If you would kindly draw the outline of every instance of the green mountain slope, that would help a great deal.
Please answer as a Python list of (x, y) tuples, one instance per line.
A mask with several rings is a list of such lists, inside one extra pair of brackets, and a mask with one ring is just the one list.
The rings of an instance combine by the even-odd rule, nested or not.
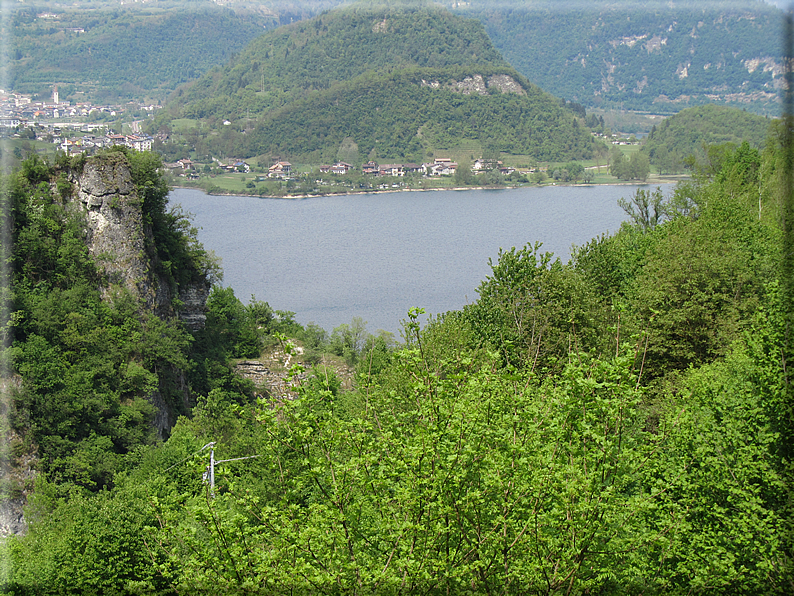
[(265, 14), (238, 14), (209, 3), (189, 9), (183, 7), (119, 9), (53, 11), (47, 13), (33, 9), (14, 13), (13, 51), (9, 57), (10, 86), (20, 92), (49, 94), (52, 85), (59, 85), (64, 99), (76, 91), (86, 92), (95, 99), (139, 97), (164, 98), (179, 85), (196, 78), (213, 66), (228, 59), (266, 28), (278, 25), (277, 17)]
[(215, 69), (185, 90), (178, 91), (162, 117), (202, 118), (215, 123), (232, 122), (238, 130), (224, 126), (214, 149), (228, 155), (266, 155), (313, 161), (332, 160), (344, 138), (353, 138), (363, 156), (383, 158), (408, 158), (421, 162), (426, 153), (437, 148), (452, 148), (471, 138), (495, 150), (531, 155), (537, 159), (566, 160), (589, 156), (593, 150), (592, 138), (560, 102), (522, 78), (495, 50), (478, 21), (464, 19), (428, 2), (412, 2), (390, 7), (362, 2), (264, 34), (222, 68)]
[(782, 63), (780, 46), (782, 11), (762, 2), (738, 2), (734, 1), (674, 3), (655, 0), (640, 2), (578, 2), (562, 4), (556, 2), (520, 0), (496, 3), (474, 0), (459, 10), (461, 14), (481, 20), (494, 44), (515, 67), (531, 81), (554, 94), (586, 105), (673, 112), (688, 106), (714, 102), (745, 106), (760, 112), (777, 113), (777, 96), (781, 79)]
[[(477, 139), (483, 147), (514, 154), (531, 155), (539, 160), (558, 161), (590, 157), (596, 144), (587, 130), (579, 126), (573, 115), (562, 109), (556, 99), (522, 79), (510, 68), (459, 67), (442, 69), (406, 69), (388, 73), (375, 71), (298, 101), (274, 113), (251, 133), (252, 153), (296, 156), (310, 162), (332, 161), (343, 140), (352, 138), (358, 146), (360, 155), (372, 158), (401, 158), (420, 163), (430, 150), (458, 146), (466, 139)], [(464, 94), (456, 89), (465, 82), (473, 86), (479, 79), (487, 86), (485, 94)], [(516, 91), (498, 90), (503, 83), (512, 86)], [(455, 84), (440, 84), (452, 80)]]
[(304, 21), (269, 32), (250, 43), (240, 54), (223, 66), (212, 70), (183, 93), (178, 93), (175, 104), (183, 115), (191, 117), (228, 116), (247, 110), (259, 112), (283, 105), (301, 97), (308, 91), (327, 89), (336, 82), (348, 80), (374, 69), (486, 64), (508, 66), (477, 22), (456, 17), (447, 11), (423, 2), (399, 3), (393, 8), (358, 2), (355, 6), (326, 13), (308, 21)]
[[(776, 98), (781, 77), (780, 40), (781, 10), (757, 0), (696, 1), (684, 4), (657, 0), (608, 2), (601, 0), (559, 3), (546, 0), (473, 0), (463, 3), (446, 0), (440, 3), (456, 14), (480, 20), (495, 47), (527, 79), (558, 96), (590, 106), (674, 112), (688, 106), (716, 101), (776, 115)], [(114, 4), (107, 0), (78, 0), (70, 4), (36, 0), (11, 6), (11, 42), (0, 48), (0, 59), (10, 67), (8, 85), (19, 92), (49, 93), (52, 85), (59, 84), (62, 98), (80, 90), (94, 97), (159, 97), (223, 64), (267, 28), (303, 21), (331, 8), (352, 3), (348, 0), (225, 0), (222, 8), (210, 0), (192, 0), (187, 4), (163, 0), (156, 3)], [(336, 74), (332, 62), (346, 56), (383, 63), (384, 54), (367, 56), (358, 45), (322, 45), (306, 31), (295, 47), (284, 47), (273, 37), (274, 58), (284, 60), (282, 75), (289, 76), (323, 60), (332, 73), (309, 72), (319, 84)], [(449, 46), (447, 55), (420, 57), (425, 41), (435, 46), (444, 39), (419, 39), (404, 30), (389, 32), (390, 41), (410, 44), (390, 54), (412, 49), (417, 66), (440, 66), (451, 58), (465, 57), (465, 48)], [(244, 83), (261, 93), (262, 77)], [(371, 49), (373, 39), (357, 39)], [(284, 35), (298, 40), (295, 29)], [(353, 68), (343, 78), (359, 75)], [(304, 63), (291, 54), (297, 50)], [(339, 25), (324, 21), (321, 27)], [(273, 84), (265, 80), (266, 91)]]

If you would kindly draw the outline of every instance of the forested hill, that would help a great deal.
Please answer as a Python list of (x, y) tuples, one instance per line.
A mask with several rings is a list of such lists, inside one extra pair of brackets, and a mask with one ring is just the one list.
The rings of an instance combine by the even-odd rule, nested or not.
[[(553, 97), (527, 82), (510, 68), (486, 67), (476, 68), (456, 67), (443, 69), (406, 69), (390, 72), (374, 71), (292, 103), (275, 112), (246, 136), (250, 153), (293, 156), (309, 163), (332, 162), (343, 144), (354, 147), (355, 161), (373, 158), (395, 158), (420, 163), (436, 148), (454, 148), (469, 140), (475, 140), (486, 151), (532, 156), (536, 160), (559, 161), (590, 158), (597, 145), (586, 128)], [(462, 93), (460, 89), (479, 87), (484, 93)]]
[(701, 159), (705, 159), (708, 146), (728, 143), (739, 145), (745, 141), (755, 148), (761, 147), (766, 139), (771, 121), (768, 118), (726, 106), (707, 105), (686, 109), (664, 120), (658, 127), (654, 126), (641, 150), (649, 155), (651, 163), (664, 167), (678, 160), (694, 155)]
[(426, 2), (393, 3), (392, 8), (380, 3), (358, 2), (349, 7), (328, 12), (310, 20), (283, 27), (260, 36), (229, 62), (212, 70), (184, 92), (179, 91), (171, 104), (182, 115), (192, 117), (226, 117), (243, 112), (259, 113), (285, 104), (304, 96), (306, 92), (327, 89), (337, 82), (346, 81), (372, 70), (417, 67), (441, 68), (451, 66), (495, 65), (504, 67), (508, 65), (491, 43), (481, 25), (475, 21), (454, 16), (450, 12)]
[(332, 161), (343, 142), (356, 144), (362, 159), (390, 158), (420, 162), (435, 150), (455, 148), (470, 139), (491, 150), (527, 155), (544, 160), (580, 159), (592, 155), (595, 142), (573, 113), (561, 106), (559, 101), (522, 78), (495, 50), (479, 22), (458, 17), (438, 6), (423, 2), (409, 2), (386, 8), (382, 3), (358, 3), (264, 34), (223, 67), (216, 68), (185, 90), (179, 91), (158, 120), (161, 124), (174, 117), (204, 119), (220, 130), (214, 145), (228, 155), (247, 156), (260, 155), (314, 162)]
[(782, 11), (761, 1), (673, 2), (657, 0), (610, 2), (601, 1), (561, 3), (544, 0), (517, 0), (495, 3), (484, 0), (471, 0), (456, 12), (479, 19), (496, 46), (513, 65), (532, 82), (558, 96), (590, 106), (675, 112), (685, 107), (711, 102), (747, 107), (755, 111), (778, 114), (777, 99), (782, 73), (781, 42)]

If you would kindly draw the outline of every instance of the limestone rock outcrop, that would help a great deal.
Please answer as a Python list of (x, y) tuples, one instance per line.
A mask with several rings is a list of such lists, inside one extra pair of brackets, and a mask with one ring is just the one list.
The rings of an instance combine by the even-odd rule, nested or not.
[[(110, 282), (106, 290), (113, 286), (123, 287), (142, 300), (148, 310), (160, 316), (178, 314), (189, 328), (195, 331), (202, 328), (206, 319), (204, 311), (210, 288), (206, 281), (175, 288), (169, 279), (156, 273), (153, 261), (156, 257), (147, 253), (147, 243), (151, 246), (152, 240), (143, 221), (142, 204), (134, 185), (127, 160), (122, 153), (111, 153), (87, 159), (81, 173), (72, 176), (76, 189), (75, 198), (85, 211), (88, 227), (87, 241), (90, 252)], [(180, 305), (178, 312), (174, 312), (174, 297), (178, 298)]]
[[(503, 93), (513, 93), (519, 95), (526, 95), (526, 92), (519, 82), (509, 75), (505, 74), (498, 74), (489, 76), (487, 80), (481, 74), (476, 74), (471, 77), (466, 77), (460, 81), (452, 81), (444, 87), (466, 95), (478, 94), (479, 95), (487, 95), (488, 89), (492, 88), (497, 89)], [(432, 81), (422, 80), (422, 86), (430, 87), (436, 89), (442, 88), (442, 83), (436, 80)]]
[(157, 298), (157, 280), (152, 279), (146, 250), (141, 203), (132, 180), (129, 165), (122, 153), (111, 154), (89, 159), (84, 166), (82, 173), (74, 177), (77, 198), (85, 209), (88, 226), (87, 242), (91, 254), (106, 275), (110, 284), (124, 287), (135, 295), (143, 298), (147, 307), (152, 310), (159, 306)]

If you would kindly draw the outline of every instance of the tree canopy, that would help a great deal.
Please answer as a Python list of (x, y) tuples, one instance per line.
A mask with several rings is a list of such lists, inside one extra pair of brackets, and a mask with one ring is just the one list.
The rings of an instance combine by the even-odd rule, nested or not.
[[(624, 202), (637, 216), (613, 235), (594, 238), (563, 263), (534, 243), (500, 252), (472, 305), (419, 322), (421, 308), (408, 311), (401, 345), (367, 335), (360, 319), (329, 334), (255, 301), (244, 307), (229, 288), (215, 288), (208, 303), (207, 326), (184, 348), (187, 331), (167, 322), (123, 316), (124, 301), (95, 301), (96, 269), (85, 255), (78, 219), (70, 218), (51, 182), (54, 170), (35, 160), (27, 162), (10, 187), (16, 206), (12, 361), (22, 383), (14, 398), (14, 429), (37, 443), (44, 461), (29, 508), (30, 532), (10, 540), (5, 590), (11, 593), (265, 593), (678, 594), (789, 593), (793, 582), (789, 565), (788, 420), (784, 336), (791, 300), (783, 273), (781, 198), (785, 191), (783, 127), (777, 126), (762, 152), (745, 145), (712, 149), (720, 158), (666, 197), (651, 191)], [(249, 358), (271, 340), (295, 357), (298, 343), (315, 354), (324, 345), (356, 369), (355, 384), (345, 391), (330, 367), (288, 369), (291, 397), (259, 396), (228, 367), (229, 358)], [(196, 405), (161, 443), (142, 433), (151, 405), (145, 398), (164, 361), (190, 358)], [(215, 464), (213, 488), (204, 482), (211, 448)]]
[(641, 150), (649, 158), (650, 162), (667, 171), (673, 170), (687, 158), (693, 156), (701, 160), (705, 159), (709, 147), (731, 143), (737, 146), (745, 142), (757, 149), (762, 147), (767, 137), (771, 121), (767, 118), (735, 108), (710, 104), (686, 109), (666, 119), (650, 132)]

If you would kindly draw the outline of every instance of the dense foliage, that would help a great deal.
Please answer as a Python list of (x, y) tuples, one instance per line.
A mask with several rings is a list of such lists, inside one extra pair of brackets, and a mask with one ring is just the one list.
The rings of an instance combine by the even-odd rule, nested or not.
[[(125, 468), (108, 471), (105, 492), (64, 491), (58, 467), (45, 467), (29, 509), (30, 533), (10, 542), (11, 570), (4, 587), (10, 594), (134, 593), (247, 594), (784, 594), (792, 591), (787, 455), (783, 336), (790, 303), (781, 275), (782, 127), (776, 127), (762, 154), (747, 144), (712, 150), (723, 159), (695, 168), (696, 176), (668, 197), (645, 191), (621, 202), (633, 218), (617, 234), (593, 239), (564, 264), (534, 244), (500, 253), (474, 304), (418, 324), (419, 308), (408, 312), (402, 346), (365, 336), (359, 321), (328, 334), (257, 302), (244, 307), (229, 289), (216, 288), (210, 298), (207, 326), (197, 340), (207, 374), (191, 417), (181, 417), (167, 441), (130, 451)], [(332, 371), (321, 367), (295, 387), (295, 399), (254, 401), (224, 365), (225, 358), (256, 355), (268, 333), (291, 352), (290, 334), (309, 349), (328, 344), (357, 368), (357, 386), (343, 392)], [(33, 170), (29, 166), (17, 201), (30, 206), (17, 234), (35, 236), (42, 214), (61, 213)], [(54, 380), (21, 365), (16, 365), (28, 394), (44, 401)], [(93, 454), (118, 436), (95, 426)], [(44, 350), (46, 345), (29, 331), (15, 349)], [(76, 404), (102, 394), (99, 387), (78, 386)], [(214, 490), (202, 482), (214, 441)], [(68, 326), (87, 316), (80, 305), (61, 314)], [(91, 341), (70, 329), (62, 341), (76, 337), (91, 362)], [(24, 250), (15, 258), (33, 274), (41, 267)], [(61, 242), (54, 247), (81, 253), (80, 242)], [(34, 430), (44, 412), (31, 409), (28, 424)], [(49, 348), (65, 370), (75, 365)], [(91, 262), (67, 258), (89, 272)]]
[[(421, 163), (436, 149), (451, 149), (473, 139), (490, 150), (529, 155), (536, 159), (561, 161), (590, 157), (595, 143), (573, 113), (526, 80), (504, 62), (476, 21), (463, 19), (425, 2), (402, 3), (386, 8), (377, 3), (360, 3), (264, 34), (222, 68), (210, 72), (186, 90), (177, 92), (165, 112), (157, 118), (163, 124), (174, 115), (205, 120), (214, 131), (194, 145), (198, 154), (249, 156), (259, 155), (318, 163), (335, 161), (346, 142), (354, 145), (361, 160), (383, 158)], [(485, 95), (461, 93), (458, 84), (481, 78)], [(509, 77), (517, 94), (489, 83), (492, 77)]]
[(648, 156), (644, 153), (640, 152), (636, 152), (627, 158), (624, 155), (617, 147), (613, 147), (609, 154), (610, 159), (609, 170), (610, 174), (621, 180), (632, 180), (645, 181), (650, 171), (650, 162)]
[[(13, 248), (10, 254), (11, 294), (7, 304), (13, 312), (7, 339), (13, 341), (6, 355), (26, 381), (14, 401), (15, 424), (28, 430), (28, 440), (39, 449), (42, 469), (64, 491), (75, 485), (92, 491), (112, 485), (114, 475), (126, 467), (124, 455), (154, 441), (152, 393), (157, 392), (163, 402), (177, 411), (188, 412), (178, 378), (188, 369), (191, 338), (175, 317), (163, 319), (146, 310), (131, 293), (108, 282), (87, 249), (85, 216), (70, 199), (74, 188), (69, 179), (83, 167), (83, 160), (62, 157), (52, 166), (35, 156), (25, 161), (19, 171), (4, 181), (5, 214)], [(170, 278), (175, 287), (202, 278), (213, 269), (212, 261), (195, 239), (195, 232), (180, 215), (167, 210), (167, 190), (158, 172), (159, 161), (154, 154), (115, 152), (108, 156), (129, 166), (143, 210), (145, 224), (151, 230), (152, 260), (162, 269), (179, 271)]]
[(707, 148), (711, 145), (721, 145), (727, 143), (738, 145), (745, 141), (755, 148), (762, 147), (767, 135), (770, 124), (769, 119), (734, 108), (710, 104), (686, 109), (664, 120), (658, 127), (654, 126), (647, 138), (642, 149), (652, 163), (656, 165), (664, 172), (676, 171), (685, 159), (693, 155), (702, 160), (706, 157)]
[(485, 80), (492, 76), (506, 73), (518, 77), (511, 69), (483, 69), (472, 71), (463, 68), (402, 70), (395, 73), (371, 73), (294, 103), (275, 113), (247, 135), (253, 148), (249, 153), (294, 156), (307, 162), (332, 162), (345, 141), (354, 142), (362, 159), (401, 158), (419, 163), (427, 160), (427, 152), (433, 149), (458, 147), (465, 139), (475, 139), (490, 150), (532, 156), (540, 160), (558, 161), (587, 158), (593, 155), (595, 143), (588, 131), (551, 96), (528, 84), (526, 94), (494, 92), (483, 96), (477, 94), (465, 95), (452, 89), (434, 88), (422, 82), (459, 80), (478, 75)]
[(389, 8), (376, 3), (358, 2), (351, 7), (328, 12), (307, 21), (303, 21), (268, 32), (252, 42), (238, 55), (221, 67), (215, 68), (186, 90), (178, 92), (169, 107), (179, 114), (188, 117), (237, 117), (247, 112), (255, 115), (285, 105), (302, 97), (308, 92), (327, 89), (336, 83), (346, 81), (373, 70), (413, 67), (441, 68), (451, 66), (494, 65), (508, 67), (477, 22), (454, 16), (447, 11), (424, 2), (396, 2)]

